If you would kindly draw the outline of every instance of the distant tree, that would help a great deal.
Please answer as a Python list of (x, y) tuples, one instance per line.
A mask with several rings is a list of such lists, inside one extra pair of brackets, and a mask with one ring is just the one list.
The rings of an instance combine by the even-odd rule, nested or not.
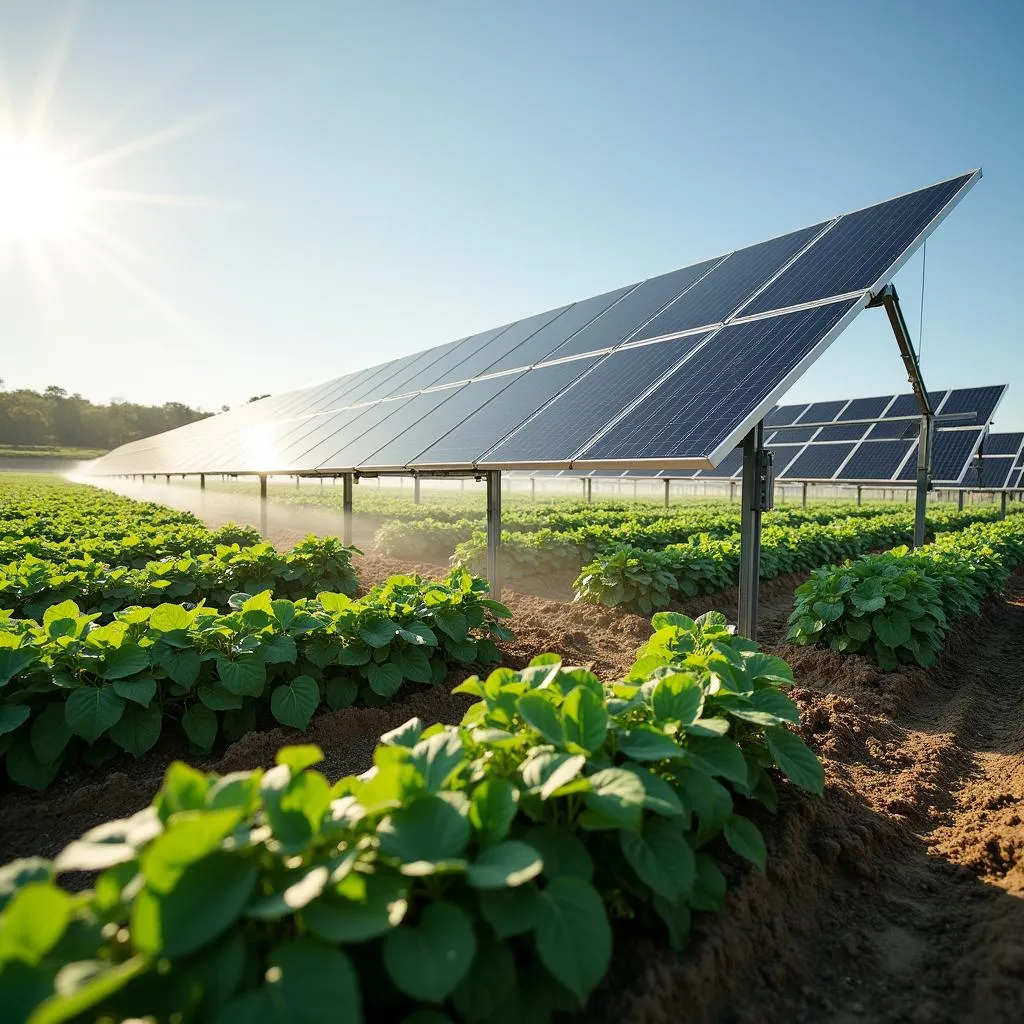
[(268, 397), (271, 397), (269, 393), (266, 394), (258, 395), (250, 397), (247, 401), (247, 405), (252, 403)]
[(220, 408), (220, 412), (224, 413), (230, 411), (230, 406), (226, 404), (222, 404)]

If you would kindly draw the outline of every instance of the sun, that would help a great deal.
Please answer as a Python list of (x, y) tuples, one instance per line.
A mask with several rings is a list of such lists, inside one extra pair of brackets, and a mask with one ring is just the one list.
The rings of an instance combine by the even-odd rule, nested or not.
[(72, 167), (41, 146), (12, 137), (0, 137), (0, 238), (11, 241), (32, 241), (57, 238), (65, 235), (73, 229), (82, 210), (84, 194), (77, 182)]

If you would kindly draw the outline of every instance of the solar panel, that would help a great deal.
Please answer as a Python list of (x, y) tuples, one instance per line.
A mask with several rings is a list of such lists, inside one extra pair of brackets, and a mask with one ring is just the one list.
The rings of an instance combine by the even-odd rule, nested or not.
[(1011, 474), (1008, 485), (1011, 489), (1019, 489), (1021, 482), (1021, 478), (1024, 474), (1024, 470), (1015, 468)]
[(803, 449), (803, 445), (777, 445), (773, 443), (767, 447), (772, 451), (774, 457), (773, 464), (773, 470), (776, 478), (785, 473), (788, 467), (794, 459)]
[(715, 469), (702, 470), (695, 474), (697, 478), (724, 478), (735, 477), (741, 473), (743, 461), (743, 449), (733, 449)]
[(805, 443), (811, 440), (818, 432), (820, 428), (816, 427), (790, 427), (779, 429), (773, 433), (770, 440), (772, 444)]
[(665, 309), (634, 336), (634, 340), (657, 337), (719, 323), (738, 310), (745, 300), (798, 253), (824, 229), (828, 222), (822, 223), (734, 252)]
[(839, 479), (858, 481), (884, 481), (891, 480), (903, 464), (914, 445), (911, 441), (866, 441), (857, 447), (838, 475)]
[(1024, 443), (1024, 432), (1012, 432), (1010, 433), (991, 433), (985, 439), (982, 446), (983, 456), (1004, 455), (1018, 456)]
[(410, 465), (417, 467), (471, 466), (529, 416), (531, 412), (548, 402), (596, 362), (597, 357), (584, 357), (560, 363), (554, 363), (528, 370), (514, 377), (509, 385), (483, 406), (472, 413), (456, 427), (421, 453)]
[(971, 428), (963, 430), (938, 430), (935, 435), (932, 448), (932, 480), (936, 482), (951, 482), (956, 483), (962, 481), (979, 446), (983, 432), (982, 428)]
[(632, 286), (627, 286), (571, 305), (563, 313), (486, 367), (485, 373), (490, 373), (530, 366), (545, 359), (558, 347), (602, 313), (629, 291)]
[(984, 488), (1000, 489), (1006, 487), (1009, 475), (1013, 467), (1014, 460), (1012, 456), (984, 456), (982, 463), (982, 468), (980, 486)]
[(987, 425), (991, 419), (996, 407), (1006, 391), (1006, 385), (964, 389), (951, 391), (947, 400), (938, 410), (940, 416), (944, 417), (953, 414), (974, 413), (974, 417), (957, 420), (957, 425)]
[(917, 397), (912, 393), (898, 394), (891, 406), (886, 410), (884, 416), (888, 419), (902, 417), (919, 417), (921, 414), (921, 409)]
[(792, 424), (804, 411), (809, 406), (805, 405), (790, 405), (777, 407), (769, 412), (766, 416), (764, 422), (766, 428), (770, 426), (782, 426)]
[(550, 358), (557, 358), (605, 349), (621, 343), (672, 300), (682, 293), (723, 258), (719, 257), (644, 281), (552, 353)]
[(850, 401), (837, 418), (839, 421), (856, 420), (873, 420), (880, 417), (891, 403), (894, 396), (888, 395), (875, 397), (854, 399)]
[(782, 475), (787, 478), (797, 480), (830, 480), (853, 450), (855, 445), (851, 443), (833, 443), (811, 446), (805, 449), (802, 454), (789, 465)]
[(484, 457), (480, 464), (524, 464), (570, 460), (603, 427), (692, 351), (707, 335), (692, 335), (683, 338), (623, 349), (614, 352), (575, 382)]
[(708, 458), (722, 448), (732, 449), (752, 409), (760, 409), (800, 363), (820, 345), (824, 345), (858, 304), (857, 300), (848, 300), (727, 327), (717, 332), (678, 369), (580, 454), (578, 461), (585, 463), (656, 459), (661, 460)]
[[(499, 461), (518, 447), (533, 461), (556, 468), (703, 470), (721, 463), (762, 416), (777, 427), (833, 421), (845, 403), (822, 402), (773, 411), (773, 404), (869, 301), (869, 292), (893, 272), (979, 176), (975, 173), (629, 286), (338, 377), (316, 387), (297, 389), (116, 451), (94, 463), (94, 472), (215, 471), (348, 471), (358, 459), (364, 471), (474, 468), (486, 454), (488, 468), (511, 468), (518, 463)], [(641, 343), (667, 334), (689, 352), (666, 369), (669, 350)], [(617, 358), (575, 391), (570, 385), (614, 349)], [(990, 400), (981, 388), (967, 411), (984, 418)], [(590, 393), (595, 396), (571, 423), (557, 418)], [(627, 363), (639, 367), (633, 377), (622, 373)]]
[(861, 423), (845, 423), (832, 426), (825, 426), (819, 429), (815, 437), (815, 442), (860, 440), (865, 434), (868, 428), (867, 424)]
[(972, 183), (973, 174), (966, 174), (842, 217), (769, 286), (740, 312), (748, 315), (872, 288), (889, 280), (921, 235), (955, 198)]
[(866, 436), (870, 440), (899, 439), (907, 439), (919, 435), (921, 422), (917, 419), (902, 419), (900, 420), (882, 420), (873, 425)]

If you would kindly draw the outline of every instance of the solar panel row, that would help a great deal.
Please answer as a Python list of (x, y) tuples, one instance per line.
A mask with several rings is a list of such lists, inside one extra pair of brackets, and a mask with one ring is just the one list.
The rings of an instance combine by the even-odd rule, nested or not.
[[(885, 281), (980, 175), (973, 172), (868, 208), (629, 286), (273, 398), (117, 449), (94, 464), (95, 473), (182, 472), (321, 472), (493, 468), (554, 465), (599, 468), (646, 465), (696, 469), (715, 467), (866, 303), (870, 291)], [(818, 403), (797, 414), (801, 423), (839, 416), (846, 403)]]

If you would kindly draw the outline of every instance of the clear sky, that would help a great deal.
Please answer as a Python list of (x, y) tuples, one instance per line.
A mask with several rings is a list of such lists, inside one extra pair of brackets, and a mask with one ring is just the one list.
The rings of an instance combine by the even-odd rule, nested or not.
[[(981, 166), (985, 176), (937, 231), (927, 249), (922, 368), (930, 388), (1010, 383), (995, 429), (1024, 429), (1024, 342), (1018, 312), (1024, 290), (1024, 3), (1013, 0), (830, 3), (422, 0), (368, 2), (239, 0), (0, 1), (0, 138), (36, 129), (47, 149), (81, 164), (78, 180), (94, 192), (87, 228), (0, 247), (0, 373), (7, 387), (61, 385), (95, 400), (185, 401), (210, 409), (343, 373), (667, 270)], [(842, 397), (908, 389), (884, 313), (867, 310), (789, 394), (791, 399)], [(919, 330), (921, 254), (896, 279), (915, 339)], [(10, 217), (26, 212), (9, 190), (6, 208)]]

